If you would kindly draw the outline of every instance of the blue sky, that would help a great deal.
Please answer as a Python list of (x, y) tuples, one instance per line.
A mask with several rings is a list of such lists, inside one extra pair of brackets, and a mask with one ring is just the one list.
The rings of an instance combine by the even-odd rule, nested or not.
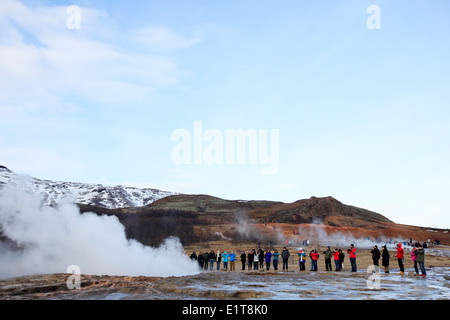
[[(376, 211), (399, 223), (449, 228), (450, 152), (450, 93), (449, 68), (450, 45), (449, 2), (443, 1), (156, 1), (29, 1), (0, 0), (0, 163), (19, 173), (26, 173), (39, 178), (155, 188), (186, 193), (203, 193), (230, 199), (263, 199), (289, 202), (313, 196), (332, 196), (343, 202)], [(212, 129), (225, 134), (226, 130), (279, 130), (279, 165), (276, 174), (261, 175), (260, 164), (175, 164), (170, 155), (176, 144), (170, 137), (175, 130), (184, 129), (194, 134), (194, 121), (201, 121), (204, 130)], [(366, 10), (372, 4), (380, 9), (381, 29), (370, 30), (365, 22), (372, 16)], [(66, 9), (75, 4), (80, 10), (80, 29), (69, 29), (66, 24), (71, 15)]]

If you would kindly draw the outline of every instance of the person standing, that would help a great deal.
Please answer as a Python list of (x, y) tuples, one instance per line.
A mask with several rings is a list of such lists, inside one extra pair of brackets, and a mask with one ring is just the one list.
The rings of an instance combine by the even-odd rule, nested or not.
[(325, 256), (324, 255), (325, 261), (326, 271), (332, 271), (331, 260), (333, 254), (330, 248), (330, 246), (327, 246), (327, 249), (323, 252)]
[(411, 257), (413, 264), (414, 269), (417, 275), (418, 274), (419, 274), (417, 259), (417, 248), (415, 247), (413, 247), (411, 251)]
[(194, 252), (190, 255), (190, 259), (193, 261), (197, 261), (197, 256), (195, 251), (192, 251)]
[(425, 264), (424, 266), (425, 260), (425, 251), (421, 243), (419, 246), (417, 252), (417, 261), (419, 265), (422, 274), (420, 275), (424, 277), (426, 276)]
[(209, 259), (209, 254), (210, 253), (206, 252), (204, 254), (204, 270), (208, 270), (210, 258)]
[(263, 270), (264, 264), (264, 259), (265, 257), (264, 250), (260, 249), (259, 250), (259, 268)]
[(306, 253), (303, 249), (304, 248), (300, 248), (298, 253), (299, 259), (299, 271), (304, 271), (305, 269)]
[(228, 272), (228, 258), (229, 254), (228, 256), (227, 251), (225, 251), (223, 255), (222, 253), (222, 259), (224, 266), (224, 267)]
[(344, 268), (345, 253), (341, 250), (343, 249), (340, 249), (338, 250), (339, 254), (339, 269), (341, 272)]
[(315, 248), (312, 248), (311, 252), (310, 253), (311, 261), (312, 265), (311, 267), (311, 271), (317, 271), (318, 269), (317, 263), (318, 263), (319, 254)]
[(404, 275), (404, 266), (403, 262), (404, 256), (404, 251), (400, 242), (396, 247), (397, 247), (397, 257), (398, 263), (400, 270), (400, 274), (403, 275)]
[(211, 250), (210, 255), (209, 253), (210, 265), (210, 270), (213, 270), (214, 263), (216, 259), (216, 255), (214, 251), (215, 250)]
[(379, 250), (377, 246), (378, 245), (375, 245), (372, 250), (371, 253), (372, 255), (373, 265), (378, 266), (379, 266), (379, 260), (381, 255)]
[(335, 266), (335, 271), (340, 271), (339, 254), (339, 252), (337, 248), (336, 248), (333, 253), (334, 260)]
[(384, 268), (385, 273), (389, 273), (389, 265), (390, 255), (388, 250), (387, 249), (386, 245), (385, 244), (382, 248), (382, 265)]
[(284, 247), (282, 252), (281, 254), (283, 262), (283, 271), (286, 270), (287, 272), (288, 268), (288, 260), (290, 256), (290, 254), (287, 248), (285, 247)]
[(219, 250), (217, 251), (216, 260), (217, 270), (220, 270), (220, 263), (221, 265), (222, 256)]
[(254, 255), (253, 253), (254, 249), (253, 251), (248, 253), (247, 257), (248, 263), (247, 261), (248, 265), (248, 270), (252, 270), (253, 260)]
[(231, 250), (231, 254), (229, 255), (230, 267), (230, 271), (235, 271), (235, 261), (236, 255), (233, 250), (232, 252)]
[(277, 250), (274, 250), (274, 252), (272, 256), (273, 264), (273, 266), (274, 270), (278, 270), (278, 262), (279, 254)]
[(352, 243), (347, 251), (349, 254), (350, 261), (352, 270), (350, 271), (353, 272), (357, 272), (356, 255), (356, 249)]
[(198, 258), (197, 259), (199, 266), (200, 269), (203, 269), (204, 260), (204, 256), (202, 252), (199, 252)]
[(240, 257), (242, 265), (242, 270), (245, 270), (246, 262), (246, 256), (245, 251), (242, 251), (241, 257)]
[(269, 249), (265, 254), (265, 260), (266, 266), (266, 270), (269, 270), (270, 269), (270, 265), (272, 256), (272, 254)]
[(254, 250), (253, 251), (253, 258), (254, 266), (254, 270), (258, 270), (259, 260), (259, 253)]

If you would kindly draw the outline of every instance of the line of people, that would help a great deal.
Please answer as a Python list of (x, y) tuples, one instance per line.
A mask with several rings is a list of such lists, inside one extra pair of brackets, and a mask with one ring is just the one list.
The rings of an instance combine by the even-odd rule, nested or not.
[(288, 260), (290, 256), (289, 250), (285, 246), (280, 254), (277, 249), (273, 251), (273, 253), (269, 250), (265, 252), (261, 249), (256, 250), (254, 249), (246, 255), (244, 250), (241, 255), (242, 269), (244, 271), (247, 264), (247, 270), (256, 270), (266, 268), (264, 269), (269, 270), (272, 262), (273, 270), (278, 270), (278, 264), (281, 257), (282, 262), (282, 266), (283, 270), (288, 270)]
[[(326, 249), (323, 253), (324, 254), (325, 266), (326, 271), (333, 271), (332, 265), (331, 261), (334, 260), (335, 267), (335, 271), (343, 271), (343, 264), (346, 256), (342, 250), (337, 248), (333, 250), (328, 245)], [(348, 252), (351, 266), (351, 272), (357, 272), (356, 257), (356, 248), (352, 243), (347, 251)], [(311, 261), (311, 271), (318, 271), (318, 260), (320, 256), (317, 250), (313, 247), (309, 254), (309, 257)], [(299, 260), (299, 266), (301, 272), (305, 270), (306, 257), (306, 253), (302, 247), (298, 252)]]
[[(424, 264), (425, 260), (425, 251), (423, 246), (421, 243), (417, 243), (410, 251), (411, 259), (415, 273), (419, 275), (419, 267), (420, 269), (420, 275), (424, 277), (426, 276), (426, 272)], [(379, 266), (379, 261), (381, 257), (382, 261), (382, 265), (385, 273), (389, 273), (390, 259), (390, 254), (385, 244), (382, 248), (381, 254), (376, 244), (371, 251), (373, 263), (374, 266)], [(396, 244), (396, 256), (401, 275), (403, 275), (405, 270), (404, 267), (404, 250), (401, 243)]]
[[(261, 249), (257, 251), (254, 249), (247, 254), (243, 250), (240, 259), (242, 266), (242, 270), (248, 269), (249, 270), (255, 270), (264, 269), (269, 270), (272, 262), (274, 270), (278, 270), (278, 263), (280, 256), (281, 256), (283, 270), (288, 270), (288, 259), (291, 255), (285, 246), (281, 253), (281, 254), (275, 249), (273, 253), (269, 250), (265, 252)], [(228, 270), (228, 266), (230, 266), (229, 271), (235, 271), (236, 254), (232, 250), (230, 253), (217, 251), (217, 253), (212, 250), (209, 252), (201, 252), (197, 255), (195, 251), (190, 255), (190, 259), (198, 262), (199, 268), (207, 270), (213, 270), (215, 264), (217, 270), (220, 270), (222, 262), (224, 270)]]
[(213, 270), (215, 262), (217, 270), (220, 270), (221, 263), (223, 263), (223, 267), (228, 270), (228, 263), (231, 271), (235, 270), (236, 255), (233, 250), (229, 253), (225, 252), (221, 254), (219, 250), (216, 254), (213, 249), (209, 252), (201, 252), (197, 255), (195, 251), (190, 255), (190, 260), (197, 261), (200, 268), (201, 269), (209, 270)]
[[(242, 265), (242, 270), (269, 270), (272, 264), (273, 270), (278, 271), (279, 262), (281, 259), (283, 271), (288, 270), (290, 253), (288, 249), (284, 247), (280, 254), (277, 249), (273, 251), (269, 250), (265, 251), (261, 249), (253, 250), (247, 254), (243, 250), (240, 256), (240, 261)], [(229, 253), (214, 252), (212, 249), (210, 252), (199, 253), (198, 256), (194, 250), (190, 257), (191, 259), (198, 262), (200, 269), (213, 270), (215, 264), (217, 270), (221, 270), (221, 262), (225, 270), (234, 271), (237, 255), (232, 251)], [(346, 256), (342, 249), (337, 248), (332, 251), (329, 245), (324, 252), (325, 267), (326, 271), (333, 271), (331, 260), (334, 260), (335, 267), (335, 271), (342, 271), (344, 267), (344, 261)], [(426, 272), (424, 264), (425, 258), (425, 252), (423, 246), (419, 245), (411, 250), (411, 257), (416, 274), (419, 274), (419, 267), (422, 276), (426, 276)], [(390, 254), (385, 244), (380, 252), (377, 245), (372, 248), (371, 254), (372, 254), (373, 265), (378, 266), (381, 257), (385, 273), (389, 273), (389, 268)], [(319, 252), (313, 246), (308, 255), (311, 262), (311, 271), (318, 271)], [(357, 272), (356, 253), (356, 249), (352, 243), (347, 250), (351, 267), (351, 272)], [(300, 247), (297, 253), (299, 264), (299, 271), (306, 271), (307, 251)], [(404, 251), (400, 243), (396, 245), (397, 252), (396, 256), (400, 270), (400, 274), (404, 274)]]

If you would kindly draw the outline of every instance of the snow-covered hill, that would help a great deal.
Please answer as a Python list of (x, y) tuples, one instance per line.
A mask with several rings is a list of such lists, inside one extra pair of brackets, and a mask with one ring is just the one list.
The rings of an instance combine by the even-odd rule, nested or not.
[[(34, 192), (42, 195), (44, 205), (54, 205), (63, 201), (72, 201), (75, 203), (88, 204), (111, 209), (118, 208), (144, 206), (164, 197), (176, 194), (177, 193), (147, 188), (139, 188), (120, 186), (104, 186), (100, 184), (90, 184), (71, 182), (58, 182), (47, 180), (43, 180), (30, 177), (28, 180), (30, 181)], [(14, 181), (19, 175), (10, 170), (6, 167), (0, 165), (0, 190), (7, 184)]]

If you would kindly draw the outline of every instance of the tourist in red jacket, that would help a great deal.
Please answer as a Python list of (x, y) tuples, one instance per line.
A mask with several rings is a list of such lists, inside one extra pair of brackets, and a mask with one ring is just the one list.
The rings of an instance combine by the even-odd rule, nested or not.
[(351, 272), (357, 272), (356, 257), (356, 249), (352, 243), (347, 251), (349, 255), (351, 266), (352, 269)]
[(404, 251), (400, 242), (396, 247), (397, 247), (397, 255), (398, 263), (400, 270), (400, 274), (403, 275), (404, 273), (404, 266), (403, 261), (404, 255)]
[(340, 264), (339, 262), (340, 254), (337, 248), (336, 248), (333, 253), (334, 260), (336, 269), (335, 271), (340, 271)]
[(311, 253), (310, 251), (310, 256), (312, 264), (311, 271), (317, 271), (317, 263), (319, 256), (319, 254), (315, 248), (312, 248)]

